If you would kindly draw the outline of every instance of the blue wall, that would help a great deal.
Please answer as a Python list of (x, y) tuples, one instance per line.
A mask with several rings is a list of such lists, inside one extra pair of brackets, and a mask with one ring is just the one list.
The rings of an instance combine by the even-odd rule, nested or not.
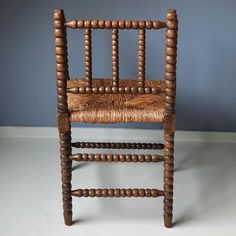
[[(220, 1), (208, 0), (184, 0), (180, 1), (160, 0), (143, 1), (139, 0), (126, 1), (122, 0), (118, 1), (107, 0), (93, 1), (89, 0), (79, 1), (72, 0), (62, 1), (33, 1), (20, 0), (16, 1), (2, 1), (0, 19), (0, 58), (1, 62), (0, 73), (0, 125), (39, 126), (56, 126), (56, 103), (54, 49), (52, 21), (53, 8), (63, 8), (68, 19), (79, 18), (99, 18), (106, 19), (110, 18), (139, 19), (165, 19), (166, 9), (171, 8), (177, 9), (180, 24), (179, 29), (177, 105), (177, 129), (187, 130), (236, 131), (236, 27), (235, 0)], [(162, 66), (163, 62), (160, 58), (163, 54), (163, 33), (156, 32), (147, 34), (148, 43), (147, 74), (150, 79), (162, 78), (163, 72)], [(135, 77), (137, 72), (136, 51), (136, 35), (126, 31), (121, 33), (121, 66), (121, 75), (126, 78)], [(108, 33), (103, 34), (99, 32), (94, 35), (96, 42), (94, 46), (94, 76), (110, 76), (110, 49), (106, 49), (106, 44), (110, 39)], [(69, 38), (74, 50), (69, 47), (70, 57), (71, 76), (83, 76), (83, 51), (80, 44), (82, 36), (80, 31), (69, 32)], [(125, 127), (154, 128), (155, 124), (144, 125), (140, 124), (120, 125)]]

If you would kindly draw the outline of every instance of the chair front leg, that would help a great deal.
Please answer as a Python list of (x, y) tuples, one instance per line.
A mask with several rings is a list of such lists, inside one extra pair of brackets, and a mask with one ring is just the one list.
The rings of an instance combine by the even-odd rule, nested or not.
[(59, 133), (60, 139), (60, 151), (61, 167), (61, 171), (62, 189), (63, 199), (64, 221), (66, 225), (71, 225), (72, 223), (72, 207), (71, 186), (71, 172), (72, 162), (69, 158), (71, 151), (70, 143), (71, 141), (71, 133), (69, 132), (61, 132)]
[(164, 143), (165, 147), (164, 152), (164, 222), (165, 226), (169, 228), (172, 227), (172, 222), (173, 200), (173, 196), (174, 166), (174, 146), (175, 124), (175, 115), (171, 115), (166, 117), (164, 123)]
[(70, 160), (71, 150), (71, 128), (67, 113), (59, 113), (58, 116), (58, 124), (60, 143), (60, 148), (61, 170), (62, 190), (63, 200), (64, 220), (65, 224), (69, 226), (70, 225), (72, 224), (72, 203), (71, 188), (72, 164), (72, 160)]

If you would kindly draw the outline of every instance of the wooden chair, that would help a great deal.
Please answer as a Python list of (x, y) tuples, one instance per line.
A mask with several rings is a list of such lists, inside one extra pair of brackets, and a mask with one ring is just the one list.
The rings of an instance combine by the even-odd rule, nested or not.
[[(164, 197), (164, 223), (166, 227), (172, 227), (173, 184), (175, 117), (176, 73), (177, 39), (178, 23), (176, 11), (171, 9), (167, 12), (166, 22), (158, 21), (91, 20), (78, 20), (66, 21), (63, 10), (54, 10), (56, 69), (57, 92), (58, 106), (58, 125), (60, 141), (60, 149), (62, 184), (64, 219), (66, 225), (72, 225), (72, 196), (81, 197)], [(101, 162), (164, 162), (164, 190), (152, 189), (83, 189), (71, 190), (71, 171), (72, 161), (81, 161), (86, 162), (90, 161)], [(164, 144), (156, 143), (127, 143), (79, 142), (71, 143), (71, 122), (87, 122), (105, 124), (110, 123), (133, 122), (158, 122), (163, 123), (164, 131)], [(156, 30), (166, 28), (166, 33), (165, 80), (145, 80), (145, 38), (146, 30)], [(91, 32), (96, 29), (102, 29), (111, 30), (112, 64), (112, 77), (107, 79), (92, 78), (92, 59)], [(120, 80), (119, 73), (119, 57), (118, 38), (119, 30), (133, 29), (138, 31), (138, 75), (137, 80)], [(85, 78), (79, 79), (70, 79), (68, 71), (67, 46), (67, 36), (66, 32), (67, 28), (78, 29), (84, 30), (85, 38)], [(80, 148), (124, 149), (164, 149), (164, 156), (159, 155), (113, 154), (85, 154), (87, 153), (72, 154), (72, 147)]]

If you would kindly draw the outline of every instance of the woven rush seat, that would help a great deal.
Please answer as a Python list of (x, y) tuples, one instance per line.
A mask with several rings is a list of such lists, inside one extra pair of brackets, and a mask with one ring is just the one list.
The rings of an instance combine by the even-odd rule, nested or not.
[[(131, 94), (133, 93), (125, 94), (115, 93), (107, 94), (77, 94), (69, 93), (67, 94), (68, 100), (68, 108), (70, 112), (70, 121), (73, 122), (105, 123), (138, 122), (163, 122), (164, 116), (164, 101), (165, 95), (164, 90), (165, 86), (164, 81), (156, 80), (145, 80), (145, 86), (156, 88), (156, 94)], [(93, 79), (92, 87), (107, 87), (112, 86), (112, 79)], [(85, 79), (74, 79), (72, 80), (68, 80), (67, 84), (67, 88), (80, 87), (85, 87)], [(120, 87), (133, 87), (137, 86), (137, 80), (120, 80)]]

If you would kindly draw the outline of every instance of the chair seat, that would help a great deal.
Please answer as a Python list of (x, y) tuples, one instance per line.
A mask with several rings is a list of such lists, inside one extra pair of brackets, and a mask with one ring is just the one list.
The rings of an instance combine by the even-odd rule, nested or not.
[[(157, 94), (77, 94), (67, 93), (68, 101), (68, 107), (70, 114), (70, 121), (73, 122), (106, 123), (116, 123), (139, 122), (163, 122), (164, 118), (164, 101), (165, 95), (164, 91), (165, 87), (164, 81), (156, 80), (145, 80), (145, 86), (149, 87), (157, 88)], [(112, 86), (112, 82), (111, 79), (92, 79), (92, 87), (108, 86)], [(77, 87), (81, 87), (85, 86), (85, 79), (74, 79), (67, 82), (67, 88)], [(137, 86), (137, 80), (120, 80), (120, 87), (133, 87)]]

